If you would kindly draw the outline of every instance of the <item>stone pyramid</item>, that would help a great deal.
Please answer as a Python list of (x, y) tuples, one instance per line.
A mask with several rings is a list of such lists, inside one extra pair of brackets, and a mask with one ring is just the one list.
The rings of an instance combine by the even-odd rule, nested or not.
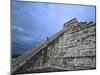
[(64, 24), (62, 30), (57, 33), (36, 47), (30, 50), (21, 56), (16, 59), (17, 60), (12, 61), (11, 69), (11, 73), (14, 74), (32, 73), (43, 72), (61, 71), (65, 71), (82, 70), (95, 69), (96, 67), (96, 24), (93, 22), (78, 22), (76, 18), (73, 18), (73, 19), (65, 23)]

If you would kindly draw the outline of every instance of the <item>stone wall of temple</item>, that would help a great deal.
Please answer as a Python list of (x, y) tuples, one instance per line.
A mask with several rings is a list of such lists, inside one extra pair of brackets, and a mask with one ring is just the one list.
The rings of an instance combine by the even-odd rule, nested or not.
[(96, 66), (95, 60), (97, 59), (95, 59), (96, 53), (96, 36), (95, 29), (96, 31), (95, 24), (91, 22), (92, 23), (82, 23), (84, 24), (79, 23), (79, 24), (74, 26), (71, 28), (70, 29), (70, 30), (66, 32), (66, 31), (53, 42), (49, 45), (47, 52), (47, 55), (49, 59), (48, 58), (48, 63), (51, 65), (49, 66), (58, 67), (62, 69), (69, 70), (85, 69), (95, 68)]

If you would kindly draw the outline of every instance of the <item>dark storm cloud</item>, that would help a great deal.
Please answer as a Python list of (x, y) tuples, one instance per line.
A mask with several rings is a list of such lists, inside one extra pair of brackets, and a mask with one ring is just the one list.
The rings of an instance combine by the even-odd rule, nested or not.
[(12, 34), (13, 32), (12, 38), (13, 42), (11, 43), (13, 44), (12, 47), (13, 52), (16, 52), (21, 53), (25, 52), (29, 49), (36, 46), (38, 44), (42, 41), (46, 39), (47, 36), (51, 36), (55, 33), (59, 31), (63, 27), (63, 23), (64, 23), (69, 20), (75, 17), (79, 20), (77, 21), (94, 21), (95, 23), (95, 6), (86, 6), (74, 5), (58, 4), (41, 3), (29, 2), (22, 2), (16, 1), (14, 0), (12, 3)]

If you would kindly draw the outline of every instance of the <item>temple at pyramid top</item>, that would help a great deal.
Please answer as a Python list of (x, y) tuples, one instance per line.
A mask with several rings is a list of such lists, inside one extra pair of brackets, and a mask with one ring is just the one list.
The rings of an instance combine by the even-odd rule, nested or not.
[(64, 24), (63, 28), (64, 28), (70, 25), (71, 24), (78, 23), (77, 19), (75, 18), (71, 19), (70, 21), (68, 21), (65, 23)]

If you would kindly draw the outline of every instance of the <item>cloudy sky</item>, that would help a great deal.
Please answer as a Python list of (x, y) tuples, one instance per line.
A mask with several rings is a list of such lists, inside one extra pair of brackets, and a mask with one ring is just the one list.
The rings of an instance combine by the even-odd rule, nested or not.
[(49, 37), (56, 33), (57, 32), (62, 29), (63, 25), (63, 23), (64, 23), (71, 19), (76, 17), (79, 22), (82, 21), (86, 21), (90, 22), (91, 21), (95, 22), (95, 6), (91, 6), (75, 5), (62, 4), (46, 3), (30, 2), (21, 2), (13, 0), (12, 3), (12, 52), (15, 53), (23, 53), (34, 47), (38, 44), (44, 40), (46, 40), (47, 36)]

